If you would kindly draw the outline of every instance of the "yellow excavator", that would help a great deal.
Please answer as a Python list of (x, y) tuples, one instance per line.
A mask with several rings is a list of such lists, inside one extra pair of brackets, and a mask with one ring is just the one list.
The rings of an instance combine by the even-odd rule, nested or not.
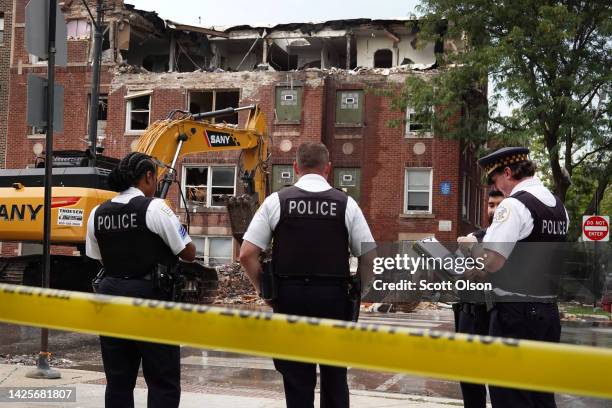
[[(135, 150), (151, 155), (159, 162), (159, 186), (157, 196), (165, 199), (171, 186), (176, 180), (176, 166), (180, 159), (189, 154), (240, 150), (239, 173), (246, 195), (226, 198), (233, 236), (240, 241), (255, 210), (268, 193), (268, 139), (265, 116), (257, 105), (248, 106), (194, 114), (178, 110), (172, 111), (165, 120), (158, 121), (149, 126), (137, 142)], [(98, 155), (94, 166), (90, 166), (85, 152), (57, 152), (52, 163), (53, 171), (51, 244), (58, 245), (79, 251), (80, 256), (52, 255), (50, 287), (91, 292), (91, 281), (101, 266), (84, 255), (84, 247), (88, 217), (95, 206), (118, 194), (107, 189), (106, 178), (119, 160)], [(43, 238), (44, 163), (37, 168), (0, 170), (0, 242), (42, 243)], [(42, 280), (41, 255), (26, 255), (0, 258), (0, 282), (39, 286)], [(190, 302), (205, 303), (213, 301), (217, 284), (216, 271), (197, 262), (193, 264), (180, 263), (187, 278), (182, 297)], [(243, 129), (226, 123), (212, 123), (211, 119), (231, 115), (245, 110), (250, 113)]]

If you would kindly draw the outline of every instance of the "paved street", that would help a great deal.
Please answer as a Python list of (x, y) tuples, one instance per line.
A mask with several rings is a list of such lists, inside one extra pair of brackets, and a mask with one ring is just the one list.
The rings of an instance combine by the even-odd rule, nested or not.
[[(284, 407), (281, 376), (275, 371), (270, 359), (214, 350), (203, 350), (185, 347), (182, 351), (182, 407), (202, 406), (213, 407), (237, 406), (242, 407)], [(63, 363), (71, 368), (61, 368), (63, 378), (55, 382), (44, 382), (25, 379), (23, 374), (28, 368), (21, 366), (0, 364), (0, 387), (13, 386), (44, 386), (52, 384), (76, 384), (78, 403), (63, 405), (69, 407), (99, 407), (102, 401), (105, 381), (98, 349), (98, 342), (95, 336), (61, 332), (52, 332), (50, 344), (56, 359), (65, 359), (71, 361)], [(349, 380), (353, 405), (360, 407), (438, 407), (461, 406), (459, 385), (455, 382), (416, 377), (400, 374), (373, 372), (349, 368)], [(452, 330), (453, 326), (450, 309), (420, 311), (415, 313), (364, 314), (360, 321), (426, 329)], [(570, 343), (612, 347), (612, 325), (603, 323), (565, 322), (563, 329), (563, 341)], [(33, 328), (4, 325), (0, 327), (0, 355), (36, 353), (38, 345), (38, 330)], [(559, 408), (579, 407), (612, 408), (612, 401), (608, 401), (564, 395), (557, 397)], [(136, 394), (138, 406), (145, 406), (146, 394), (144, 379), (139, 377)], [(43, 406), (63, 406), (47, 404)]]

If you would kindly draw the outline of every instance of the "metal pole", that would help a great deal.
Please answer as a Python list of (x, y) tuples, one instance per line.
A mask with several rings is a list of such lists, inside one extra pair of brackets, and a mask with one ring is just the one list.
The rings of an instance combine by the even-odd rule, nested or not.
[[(47, 115), (46, 119), (47, 123), (46, 146), (45, 164), (44, 187), (44, 222), (43, 253), (43, 272), (42, 287), (48, 288), (50, 283), (50, 243), (51, 219), (52, 175), (53, 131), (54, 103), (54, 79), (56, 44), (55, 38), (56, 30), (56, 0), (49, 0), (48, 45), (48, 68), (47, 91)], [(41, 329), (41, 346), (36, 369), (26, 374), (27, 377), (53, 379), (61, 377), (59, 371), (51, 369), (49, 365), (48, 338), (48, 329)]]
[(89, 144), (90, 167), (95, 167), (96, 161), (97, 133), (98, 110), (99, 100), (100, 69), (101, 61), (101, 44), (103, 35), (102, 32), (103, 10), (102, 0), (97, 0), (97, 9), (96, 21), (94, 24), (95, 33), (94, 38), (94, 58), (92, 66), (92, 80), (88, 130), (90, 143)]

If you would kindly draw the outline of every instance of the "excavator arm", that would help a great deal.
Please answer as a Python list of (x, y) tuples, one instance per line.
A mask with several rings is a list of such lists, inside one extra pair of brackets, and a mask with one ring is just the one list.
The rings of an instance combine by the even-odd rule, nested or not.
[[(268, 142), (265, 117), (257, 105), (251, 105), (246, 107), (232, 108), (193, 115), (182, 111), (173, 111), (167, 119), (158, 121), (152, 124), (138, 140), (135, 150), (149, 155), (160, 161), (161, 167), (158, 176), (161, 182), (160, 197), (165, 198), (171, 184), (174, 180), (176, 171), (176, 166), (180, 158), (190, 154), (201, 153), (231, 151), (240, 151), (241, 155), (239, 164), (240, 178), (245, 184), (247, 194), (254, 195), (258, 204), (262, 203), (266, 195), (267, 181)], [(228, 124), (216, 124), (206, 121), (198, 120), (224, 116), (242, 110), (248, 110), (249, 114), (245, 127), (240, 129)], [(175, 120), (176, 115), (182, 116)]]

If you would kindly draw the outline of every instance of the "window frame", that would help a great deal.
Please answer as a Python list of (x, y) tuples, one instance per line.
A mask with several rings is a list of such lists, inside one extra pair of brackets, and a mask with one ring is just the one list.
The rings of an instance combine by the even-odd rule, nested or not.
[(468, 174), (464, 173), (463, 177), (462, 198), (462, 211), (461, 215), (463, 220), (469, 222), (470, 220), (471, 208), (471, 180)]
[(124, 129), (126, 135), (140, 135), (145, 132), (146, 128), (144, 129), (131, 129), (131, 115), (134, 111), (132, 108), (132, 100), (142, 97), (149, 97), (148, 110), (136, 110), (137, 113), (141, 113), (148, 112), (148, 119), (147, 128), (151, 123), (152, 99), (152, 95), (153, 91), (144, 91), (126, 95), (124, 98), (126, 100), (125, 121), (125, 131)]
[(417, 114), (414, 108), (410, 106), (406, 107), (405, 122), (405, 138), (433, 138), (433, 114), (434, 112), (433, 107), (429, 107), (429, 109), (432, 113), (432, 120), (429, 125), (429, 130), (424, 130), (414, 131), (410, 130), (411, 118), (411, 114)]
[[(433, 167), (406, 167), (404, 170), (404, 197), (403, 214), (433, 214)], [(428, 210), (408, 210), (408, 197), (410, 192), (426, 192), (421, 190), (410, 190), (408, 184), (408, 171), (422, 171), (424, 170), (429, 171), (429, 197)]]
[(4, 12), (0, 12), (0, 47), (3, 46), (4, 46), (4, 41), (5, 23), (5, 14)]
[[(238, 95), (238, 106), (241, 100), (242, 94), (242, 88), (213, 88), (211, 89), (189, 89), (187, 93), (187, 102), (186, 111), (190, 112), (191, 98), (191, 93), (205, 93), (210, 92), (212, 95), (211, 108), (213, 111), (217, 109), (217, 92), (236, 92)], [(207, 119), (210, 123), (217, 123), (215, 117)], [(236, 114), (236, 121), (235, 125), (238, 125), (240, 118), (237, 112)], [(234, 125), (232, 122), (226, 122), (231, 125)], [(221, 118), (221, 123), (223, 123), (223, 118)]]
[[(204, 239), (203, 255), (199, 256), (197, 252), (197, 245), (196, 248), (196, 259), (201, 260), (206, 265), (210, 267), (218, 266), (216, 265), (210, 265), (210, 259), (211, 257), (210, 252), (211, 240), (218, 239), (226, 239), (230, 240), (231, 247), (230, 256), (228, 259), (227, 265), (233, 262), (235, 258), (235, 246), (233, 238), (231, 236), (215, 235), (193, 235), (191, 239), (198, 240)], [(227, 259), (225, 258), (219, 258), (222, 259)], [(220, 265), (225, 265), (223, 264), (217, 264)]]
[[(181, 187), (186, 201), (189, 203), (187, 195), (187, 188), (191, 185), (186, 184), (187, 169), (192, 168), (208, 168), (206, 190), (206, 202), (204, 206), (199, 205), (195, 206), (194, 211), (200, 208), (219, 209), (225, 207), (212, 205), (212, 190), (215, 186), (212, 185), (212, 174), (214, 168), (232, 168), (234, 172), (233, 189), (234, 191), (232, 195), (235, 196), (237, 192), (237, 166), (226, 164), (197, 164), (187, 163), (182, 165)], [(186, 206), (182, 199), (180, 201), (180, 208), (186, 208)], [(230, 188), (225, 186), (217, 186), (215, 187)]]
[[(276, 85), (274, 89), (274, 123), (277, 124), (300, 125), (302, 121), (302, 117), (304, 97), (304, 87), (301, 85), (292, 86), (280, 85)], [(278, 104), (281, 102), (278, 97), (283, 90), (293, 90), (297, 92), (297, 101), (296, 105), (299, 110), (297, 119), (293, 119), (287, 120), (283, 119), (279, 119), (277, 113), (278, 108)]]

